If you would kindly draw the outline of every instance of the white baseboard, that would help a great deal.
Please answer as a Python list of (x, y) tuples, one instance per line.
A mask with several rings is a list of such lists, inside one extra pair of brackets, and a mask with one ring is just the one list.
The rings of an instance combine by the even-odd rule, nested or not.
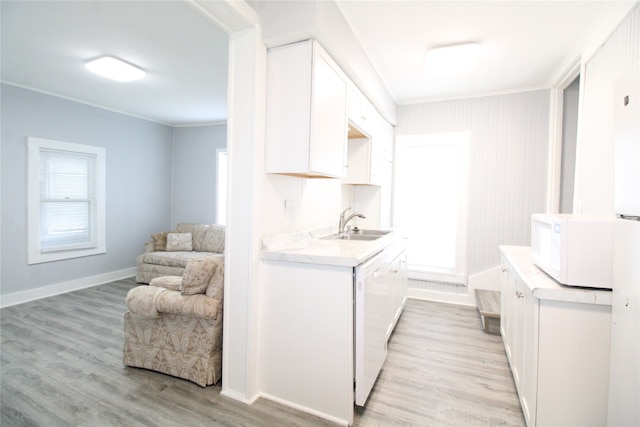
[[(224, 396), (235, 400), (245, 404), (250, 405), (254, 403), (254, 402), (261, 396), (257, 394), (251, 398), (248, 398), (242, 394), (228, 389), (223, 385), (220, 394)], [(224, 371), (223, 373), (223, 383), (224, 381)]]
[(445, 292), (421, 289), (409, 288), (408, 293), (409, 298), (425, 300), (459, 305), (476, 306), (475, 295), (474, 289), (500, 290), (500, 265), (489, 269), (469, 276), (467, 282), (466, 293), (449, 293)]
[(336, 424), (344, 426), (348, 426), (349, 424), (348, 420), (341, 419), (322, 412), (316, 410), (303, 405), (297, 404), (288, 400), (282, 399), (265, 393), (261, 393), (260, 397), (264, 398), (300, 411), (305, 412), (318, 417), (332, 422)]
[(102, 274), (49, 285), (24, 291), (16, 292), (0, 296), (0, 308), (16, 305), (31, 301), (73, 291), (87, 288), (118, 280), (135, 276), (136, 272), (136, 267), (126, 269)]

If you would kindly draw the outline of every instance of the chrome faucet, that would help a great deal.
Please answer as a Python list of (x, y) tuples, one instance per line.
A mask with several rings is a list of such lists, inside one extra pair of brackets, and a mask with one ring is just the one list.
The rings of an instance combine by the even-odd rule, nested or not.
[(345, 214), (352, 209), (349, 207), (342, 212), (340, 216), (339, 224), (339, 228), (338, 232), (341, 234), (345, 232), (345, 229), (348, 222), (357, 217), (365, 219), (367, 217), (366, 216), (360, 213), (355, 213), (345, 218)]

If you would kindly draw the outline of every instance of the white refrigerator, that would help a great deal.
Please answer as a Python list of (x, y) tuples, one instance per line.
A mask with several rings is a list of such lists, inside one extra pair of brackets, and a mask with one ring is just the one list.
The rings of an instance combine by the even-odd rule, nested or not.
[(617, 218), (614, 225), (611, 348), (610, 367), (608, 422), (608, 427), (640, 426), (640, 62), (614, 84), (614, 94), (615, 198), (615, 207)]

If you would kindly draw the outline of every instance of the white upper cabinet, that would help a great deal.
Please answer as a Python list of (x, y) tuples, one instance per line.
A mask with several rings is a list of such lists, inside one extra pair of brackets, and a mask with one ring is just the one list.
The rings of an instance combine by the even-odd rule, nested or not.
[(365, 131), (367, 131), (373, 118), (373, 116), (376, 112), (374, 107), (364, 95), (353, 85), (351, 85), (349, 95), (349, 120), (359, 128)]
[[(387, 180), (386, 170), (390, 168), (393, 157), (393, 128), (373, 107), (366, 98), (360, 96), (356, 89), (352, 88), (349, 100), (349, 120), (350, 124), (347, 161), (348, 167), (347, 177), (343, 180), (343, 184), (361, 184), (382, 185), (391, 184)], [(354, 116), (355, 110), (362, 111), (361, 107), (366, 104), (367, 114)], [(356, 123), (355, 118), (360, 118), (360, 124)], [(354, 104), (359, 107), (354, 109)]]
[(347, 117), (349, 82), (347, 77), (318, 42), (310, 40), (270, 49), (268, 56), (266, 135), (265, 169), (267, 173), (275, 173), (307, 177), (330, 177), (338, 178), (346, 176), (346, 149), (348, 124)]

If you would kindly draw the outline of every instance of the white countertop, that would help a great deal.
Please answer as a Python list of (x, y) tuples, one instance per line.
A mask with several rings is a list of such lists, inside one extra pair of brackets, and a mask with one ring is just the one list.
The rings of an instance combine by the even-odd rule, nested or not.
[(516, 274), (521, 278), (531, 291), (534, 297), (540, 299), (602, 305), (611, 305), (612, 297), (612, 292), (609, 290), (604, 290), (589, 288), (581, 288), (562, 285), (553, 279), (535, 265), (531, 259), (531, 247), (513, 246), (499, 246), (500, 250), (505, 256), (515, 270)]
[(321, 237), (338, 232), (336, 227), (328, 227), (322, 229), (285, 234), (262, 238), (262, 259), (339, 266), (354, 267), (364, 262), (388, 246), (402, 239), (403, 233), (395, 231), (374, 240), (356, 240), (322, 239)]

